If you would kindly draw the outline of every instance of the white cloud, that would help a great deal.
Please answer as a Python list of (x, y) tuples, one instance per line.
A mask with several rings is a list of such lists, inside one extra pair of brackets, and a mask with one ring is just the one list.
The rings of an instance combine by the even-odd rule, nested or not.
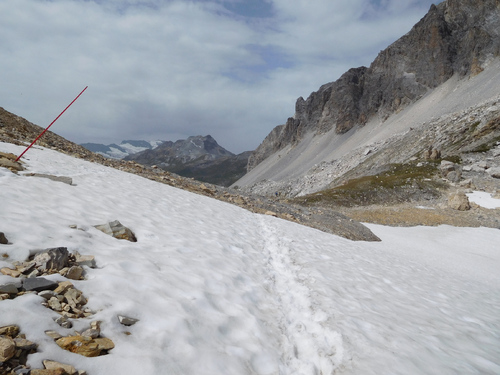
[(427, 10), (430, 1), (385, 1), (374, 7), (366, 0), (272, 1), (272, 17), (258, 18), (233, 14), (223, 6), (225, 1), (135, 1), (17, 0), (13, 2), (0, 2), (0, 47), (3, 53), (0, 63), (0, 88), (1, 106), (42, 126), (48, 124), (87, 84), (89, 88), (52, 130), (73, 141), (110, 143), (133, 138), (153, 139), (202, 134), (211, 134), (225, 147), (234, 152), (255, 148), (275, 125), (285, 122), (287, 117), (293, 115), (295, 99), (299, 96), (306, 96), (322, 84), (335, 79), (348, 68), (370, 63), (378, 51), (407, 31)]

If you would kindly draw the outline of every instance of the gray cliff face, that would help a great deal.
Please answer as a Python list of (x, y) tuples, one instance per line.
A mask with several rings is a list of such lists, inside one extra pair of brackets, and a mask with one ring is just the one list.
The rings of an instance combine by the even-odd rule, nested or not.
[(318, 134), (325, 133), (333, 129), (339, 134), (345, 133), (357, 125), (363, 125), (374, 116), (378, 116), (383, 120), (421, 98), (425, 93), (445, 82), (455, 74), (462, 77), (479, 74), (488, 61), (500, 55), (500, 0), (447, 0), (437, 5), (432, 5), (427, 15), (414, 26), (412, 30), (380, 53), (370, 66), (351, 69), (342, 75), (337, 81), (323, 85), (305, 100), (301, 97), (297, 100), (294, 117), (288, 119), (286, 124), (276, 127), (254, 152), (250, 159), (248, 166), (248, 172), (270, 155), (288, 145), (295, 145), (303, 139), (304, 134), (311, 132)]

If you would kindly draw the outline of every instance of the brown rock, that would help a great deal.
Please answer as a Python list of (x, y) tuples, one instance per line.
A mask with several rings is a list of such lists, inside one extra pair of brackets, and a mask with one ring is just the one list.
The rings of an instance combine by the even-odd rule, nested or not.
[(111, 340), (107, 338), (96, 338), (94, 341), (97, 343), (100, 350), (105, 350), (107, 351), (113, 349), (115, 346), (112, 340)]
[(5, 337), (0, 337), (0, 363), (5, 362), (13, 357), (16, 351), (16, 348), (14, 340), (12, 338), (4, 336)]
[(55, 297), (51, 297), (48, 301), (48, 306), (53, 310), (59, 312), (63, 309), (59, 300)]
[(48, 370), (52, 370), (63, 369), (67, 374), (71, 375), (75, 375), (78, 373), (76, 369), (73, 366), (65, 364), (50, 360), (44, 360), (43, 363), (44, 367)]
[(55, 340), (57, 340), (61, 338), (63, 336), (61, 335), (55, 331), (51, 330), (47, 330), (46, 332), (45, 330), (45, 334), (54, 339)]
[(16, 337), (19, 334), (20, 330), (18, 326), (14, 325), (8, 325), (10, 326), (6, 326), (0, 327), (0, 336), (8, 336), (12, 338)]
[(30, 371), (30, 375), (68, 375), (68, 374), (64, 369), (60, 368), (61, 369), (33, 369)]
[(80, 266), (87, 266), (91, 268), (95, 268), (96, 267), (95, 258), (93, 255), (82, 255), (78, 254), (76, 257), (75, 263)]
[(66, 277), (69, 279), (76, 280), (80, 280), (83, 273), (83, 268), (79, 266), (73, 266), (69, 268), (65, 276)]
[(452, 194), (451, 194), (448, 200), (448, 206), (453, 209), (461, 211), (465, 211), (470, 210), (471, 206), (467, 196), (462, 192), (456, 192)]
[(15, 277), (15, 278), (20, 276), (21, 274), (22, 273), (16, 270), (5, 267), (3, 268), (1, 268), (0, 271), (1, 273), (8, 276)]
[(70, 336), (66, 337), (63, 337), (57, 340), (56, 341), (57, 345), (64, 349), (69, 351), (75, 353), (88, 357), (95, 357), (101, 355), (103, 351), (110, 350), (114, 348), (114, 343), (110, 339), (104, 338), (91, 339), (90, 337), (82, 336)]
[(74, 286), (70, 281), (63, 281), (65, 282), (60, 282), (59, 285), (54, 291), (56, 294), (65, 294), (67, 290), (68, 290), (75, 287)]
[(15, 173), (24, 169), (20, 163), (18, 162), (13, 161), (6, 158), (0, 157), (0, 167), (6, 168)]
[(93, 226), (97, 229), (101, 231), (118, 239), (124, 239), (133, 242), (138, 242), (133, 232), (128, 228), (124, 226), (117, 220), (105, 224)]

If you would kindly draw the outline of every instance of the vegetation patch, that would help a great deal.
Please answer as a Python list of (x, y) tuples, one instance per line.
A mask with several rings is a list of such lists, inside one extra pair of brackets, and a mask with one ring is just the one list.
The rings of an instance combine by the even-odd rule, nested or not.
[(377, 204), (391, 204), (437, 198), (441, 196), (441, 190), (446, 188), (447, 184), (435, 178), (438, 173), (438, 162), (428, 162), (424, 163), (394, 164), (388, 165), (385, 171), (371, 176), (366, 176), (350, 180), (342, 185), (316, 193), (295, 199), (296, 203), (307, 205), (314, 205), (318, 204), (335, 205), (350, 207)]

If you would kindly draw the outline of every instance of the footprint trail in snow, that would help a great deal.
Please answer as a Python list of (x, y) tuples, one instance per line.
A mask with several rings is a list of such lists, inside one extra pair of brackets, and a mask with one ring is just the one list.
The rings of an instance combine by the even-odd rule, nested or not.
[(283, 354), (282, 361), (287, 367), (284, 373), (307, 375), (330, 375), (341, 366), (344, 354), (343, 340), (341, 334), (331, 329), (328, 322), (329, 315), (311, 298), (311, 290), (307, 285), (315, 281), (306, 274), (301, 272), (301, 266), (296, 263), (293, 256), (293, 242), (284, 237), (272, 222), (273, 218), (259, 217), (264, 242), (264, 250), (268, 258), (268, 270), (282, 313), (279, 325), (283, 335)]

